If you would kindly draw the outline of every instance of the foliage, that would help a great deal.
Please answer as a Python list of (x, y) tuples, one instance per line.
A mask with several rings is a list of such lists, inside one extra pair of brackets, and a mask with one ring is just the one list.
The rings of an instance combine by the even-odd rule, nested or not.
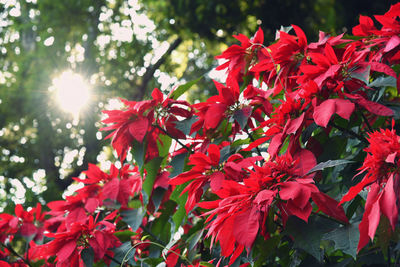
[(106, 110), (103, 131), (109, 131), (108, 138), (119, 159), (120, 168), (113, 164), (107, 173), (94, 164), (88, 165), (84, 178), (73, 178), (84, 186), (63, 200), (49, 202), (44, 211), (40, 204), (25, 210), (21, 205), (16, 205), (14, 214), (0, 213), (1, 260), (5, 266), (119, 266), (270, 266), (309, 266), (336, 264), (356, 266), (374, 264), (398, 265), (399, 261), (398, 217), (400, 137), (396, 132), (398, 125), (400, 42), (400, 4), (395, 4), (385, 14), (374, 17), (382, 26), (378, 29), (371, 17), (361, 16), (359, 25), (353, 27), (353, 36), (331, 36), (321, 31), (318, 42), (309, 43), (301, 27), (292, 24), (293, 32), (280, 31), (277, 40), (268, 46), (264, 45), (264, 34), (261, 27), (251, 39), (242, 34), (234, 37), (241, 43), (230, 46), (217, 58), (226, 59), (218, 69), (227, 71), (226, 83), (214, 82), (217, 94), (193, 104), (180, 97), (195, 84), (196, 79), (166, 95), (156, 88), (148, 100), (136, 101), (123, 100), (124, 106), (121, 110)]

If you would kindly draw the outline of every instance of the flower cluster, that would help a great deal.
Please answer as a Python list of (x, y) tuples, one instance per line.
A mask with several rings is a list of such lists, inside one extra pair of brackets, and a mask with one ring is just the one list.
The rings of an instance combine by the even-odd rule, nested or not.
[[(213, 82), (218, 93), (205, 101), (193, 104), (179, 99), (195, 82), (180, 86), (165, 95), (158, 89), (154, 89), (149, 100), (135, 101), (122, 100), (124, 109), (103, 111), (108, 116), (102, 122), (109, 125), (100, 130), (110, 131), (111, 144), (122, 164), (121, 169), (112, 164), (108, 173), (91, 163), (83, 178), (73, 178), (83, 187), (63, 200), (48, 202), (43, 213), (41, 204), (25, 211), (21, 205), (15, 205), (15, 215), (0, 213), (0, 264), (23, 266), (33, 261), (46, 266), (79, 266), (97, 264), (139, 266), (144, 263), (151, 266), (164, 262), (168, 266), (218, 266), (234, 264), (247, 267), (258, 257), (262, 261), (263, 244), (284, 236), (285, 254), (289, 256), (288, 249), (298, 249), (296, 233), (287, 228), (294, 216), (306, 224), (313, 218), (320, 217), (335, 223), (327, 238), (340, 231), (346, 231), (359, 222), (358, 250), (353, 254), (350, 243), (343, 252), (353, 256), (374, 239), (382, 215), (388, 219), (392, 230), (396, 230), (398, 219), (400, 137), (396, 135), (394, 119), (398, 118), (395, 106), (399, 96), (400, 80), (397, 72), (400, 61), (400, 4), (395, 4), (386, 14), (374, 17), (383, 25), (378, 29), (369, 17), (361, 16), (359, 25), (353, 28), (353, 36), (331, 36), (321, 31), (318, 42), (308, 42), (306, 35), (298, 26), (292, 25), (293, 32), (279, 31), (274, 43), (264, 46), (264, 35), (261, 27), (251, 39), (241, 34), (234, 37), (241, 42), (230, 47), (216, 57), (226, 61), (216, 69), (227, 71), (225, 83)], [(12, 247), (23, 239), (27, 249), (21, 253)], [(362, 190), (368, 191), (368, 198), (354, 201)], [(349, 188), (353, 177), (364, 176), (359, 183)], [(320, 243), (317, 250), (302, 249), (318, 258)], [(361, 223), (355, 213), (362, 216)]]

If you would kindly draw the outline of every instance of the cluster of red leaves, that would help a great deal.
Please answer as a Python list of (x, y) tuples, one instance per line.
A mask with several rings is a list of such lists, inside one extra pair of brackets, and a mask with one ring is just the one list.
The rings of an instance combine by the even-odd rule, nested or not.
[[(302, 134), (311, 126), (321, 127), (328, 135), (336, 126), (334, 122), (335, 114), (344, 119), (367, 117), (362, 128), (366, 128), (380, 116), (390, 117), (394, 114), (391, 109), (370, 99), (369, 93), (375, 90), (369, 83), (372, 77), (392, 76), (400, 83), (392, 65), (400, 63), (400, 4), (396, 4), (386, 14), (374, 17), (382, 24), (381, 30), (376, 28), (371, 18), (361, 16), (359, 25), (352, 30), (357, 40), (344, 39), (344, 35), (333, 37), (321, 32), (317, 42), (309, 43), (303, 31), (293, 24), (294, 35), (280, 30), (275, 43), (265, 47), (263, 33), (260, 28), (252, 39), (242, 35), (235, 36), (241, 45), (233, 45), (216, 58), (227, 60), (216, 69), (228, 72), (225, 84), (215, 82), (218, 94), (196, 105), (177, 99), (173, 92), (166, 97), (158, 88), (152, 92), (150, 100), (136, 101), (121, 100), (125, 106), (122, 110), (103, 111), (109, 117), (102, 121), (109, 125), (101, 130), (111, 131), (108, 137), (121, 162), (125, 162), (129, 150), (133, 149), (136, 167), (126, 164), (120, 169), (112, 165), (108, 174), (95, 165), (90, 165), (85, 178), (74, 178), (84, 187), (62, 200), (48, 203), (46, 212), (42, 213), (40, 205), (25, 212), (20, 204), (15, 207), (15, 215), (0, 214), (0, 242), (11, 243), (17, 234), (31, 239), (24, 259), (41, 260), (49, 266), (83, 266), (82, 253), (93, 250), (94, 261), (108, 264), (114, 255), (112, 249), (121, 245), (116, 232), (130, 229), (127, 223), (122, 223), (120, 213), (128, 209), (132, 200), (140, 201), (147, 212), (138, 229), (133, 229), (138, 235), (131, 237), (131, 244), (137, 246), (136, 257), (146, 255), (148, 246), (139, 239), (145, 226), (160, 215), (160, 210), (173, 191), (183, 187), (180, 196), (187, 194), (186, 213), (205, 220), (207, 232), (206, 237), (211, 237), (211, 244), (219, 243), (222, 257), (230, 257), (230, 264), (236, 261), (245, 248), (249, 253), (258, 235), (267, 239), (273, 234), (267, 223), (270, 219), (279, 226), (278, 231), (284, 231), (289, 216), (295, 216), (307, 222), (312, 213), (321, 213), (345, 224), (350, 223), (341, 205), (333, 198), (319, 190), (315, 173), (309, 171), (315, 166), (323, 148), (313, 136), (304, 141)], [(396, 227), (398, 215), (400, 137), (392, 130), (381, 130), (369, 134), (369, 147), (364, 150), (368, 153), (360, 172), (366, 176), (343, 197), (342, 202), (351, 201), (362, 189), (370, 189), (360, 227), (359, 251), (373, 238), (382, 214), (389, 219), (392, 229)], [(171, 247), (166, 260), (167, 266), (175, 266), (179, 260), (178, 255), (185, 252), (183, 243), (178, 242)], [(170, 179), (173, 159), (184, 154), (188, 155), (184, 171)], [(158, 209), (150, 200), (157, 187), (165, 188), (165, 192)], [(13, 252), (4, 245), (0, 258), (8, 259)], [(161, 162), (154, 169), (146, 169), (151, 162)], [(176, 144), (170, 147), (166, 142), (167, 138), (176, 140)], [(201, 265), (197, 258), (192, 266)], [(184, 228), (191, 228), (190, 219)], [(24, 263), (19, 260), (14, 266)], [(249, 139), (238, 140), (244, 136)]]
[(369, 191), (362, 220), (359, 227), (360, 231), (360, 240), (358, 246), (358, 251), (369, 243), (369, 239), (373, 240), (377, 228), (382, 214), (387, 217), (393, 230), (394, 230), (398, 220), (398, 207), (396, 203), (398, 202), (400, 190), (400, 171), (399, 167), (400, 147), (400, 138), (394, 130), (381, 130), (370, 134), (368, 139), (370, 146), (364, 150), (368, 153), (361, 168), (359, 174), (366, 173), (361, 182), (351, 188), (347, 194), (342, 198), (341, 203), (351, 200), (362, 190), (368, 187)]

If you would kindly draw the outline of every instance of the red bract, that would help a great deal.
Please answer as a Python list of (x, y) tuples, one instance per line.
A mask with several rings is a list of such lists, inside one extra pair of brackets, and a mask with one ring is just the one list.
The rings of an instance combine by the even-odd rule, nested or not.
[(115, 205), (109, 201), (120, 203), (121, 207), (126, 207), (130, 197), (134, 196), (134, 194), (140, 193), (142, 186), (142, 180), (137, 168), (131, 169), (131, 165), (126, 164), (119, 170), (112, 163), (110, 170), (110, 174), (101, 171), (99, 167), (93, 164), (89, 164), (88, 170), (84, 172), (87, 176), (85, 179), (77, 178), (73, 180), (84, 183), (84, 187), (76, 191), (76, 195), (67, 196), (65, 201), (61, 200), (48, 203), (48, 207), (52, 210), (48, 213), (54, 216), (46, 222), (46, 228), (55, 231), (58, 227), (69, 229), (73, 222), (79, 222), (84, 223), (87, 219), (87, 215), (95, 212), (95, 210), (103, 205)]
[(221, 254), (226, 257), (231, 256), (230, 264), (232, 264), (245, 248), (250, 250), (259, 231), (265, 238), (269, 238), (269, 233), (265, 226), (265, 221), (271, 209), (279, 213), (284, 225), (290, 215), (296, 216), (306, 221), (310, 215), (312, 210), (310, 199), (314, 200), (320, 210), (341, 221), (348, 222), (343, 210), (334, 199), (320, 192), (310, 177), (306, 176), (307, 171), (315, 165), (315, 158), (311, 152), (305, 150), (300, 152), (294, 159), (288, 154), (277, 157), (275, 161), (269, 161), (262, 167), (254, 166), (255, 170), (251, 172), (249, 178), (244, 179), (242, 184), (224, 179), (221, 190), (215, 191), (219, 198), (218, 200), (198, 203), (200, 207), (212, 210), (203, 214), (209, 216), (205, 222), (209, 222), (207, 236), (211, 236), (213, 242), (218, 240), (222, 249)]
[(0, 242), (4, 243), (7, 238), (11, 241), (14, 235), (18, 233), (24, 237), (28, 237), (37, 240), (42, 240), (44, 230), (43, 226), (45, 214), (42, 211), (42, 207), (39, 202), (36, 207), (26, 211), (23, 209), (22, 205), (18, 204), (15, 206), (15, 210), (14, 212), (16, 216), (14, 216), (4, 213), (0, 214)]
[(132, 146), (132, 142), (135, 141), (139, 143), (143, 142), (146, 136), (149, 138), (148, 143), (149, 147), (155, 149), (157, 152), (157, 147), (154, 148), (154, 136), (149, 135), (149, 133), (153, 133), (155, 129), (152, 124), (155, 122), (161, 123), (161, 127), (165, 124), (168, 129), (174, 129), (175, 132), (179, 131), (170, 124), (176, 121), (176, 116), (191, 117), (192, 113), (188, 110), (189, 104), (185, 101), (180, 101), (168, 98), (164, 98), (163, 94), (157, 88), (153, 90), (152, 95), (153, 99), (138, 102), (134, 101), (121, 100), (126, 106), (125, 110), (113, 110), (103, 111), (109, 117), (101, 122), (113, 125), (100, 129), (106, 131), (112, 130), (114, 131), (105, 138), (112, 138), (112, 146), (117, 152), (122, 161), (124, 161), (128, 149)]
[(108, 250), (113, 247), (117, 247), (121, 245), (120, 241), (114, 236), (115, 225), (105, 220), (96, 222), (91, 215), (84, 223), (78, 222), (72, 223), (69, 230), (62, 232), (58, 232), (54, 234), (50, 233), (45, 235), (54, 239), (53, 240), (45, 244), (38, 247), (39, 253), (45, 260), (55, 255), (56, 257), (57, 266), (82, 266), (81, 255), (83, 249), (88, 248), (93, 248), (96, 262), (97, 261), (103, 258), (105, 254), (110, 253)]
[(258, 58), (263, 57), (259, 49), (263, 46), (264, 36), (263, 32), (261, 28), (259, 28), (254, 37), (250, 39), (244, 35), (240, 34), (235, 36), (234, 37), (241, 42), (241, 45), (232, 45), (220, 55), (215, 58), (227, 59), (228, 61), (218, 67), (217, 66), (217, 70), (222, 70), (227, 68), (228, 76), (227, 80), (233, 80), (237, 82), (241, 82), (241, 77), (246, 74), (248, 68), (255, 63)]
[(342, 198), (341, 203), (352, 200), (359, 192), (365, 188), (369, 188), (369, 192), (362, 221), (359, 226), (360, 234), (360, 239), (358, 247), (358, 251), (364, 247), (368, 243), (369, 239), (373, 240), (377, 228), (379, 223), (381, 214), (385, 215), (389, 220), (392, 228), (394, 230), (398, 217), (398, 208), (396, 203), (400, 192), (399, 184), (400, 172), (399, 168), (400, 148), (400, 138), (394, 130), (381, 130), (370, 134), (368, 140), (370, 144), (365, 150), (368, 154), (364, 161), (363, 165), (359, 174), (366, 172), (365, 176), (360, 183), (352, 187), (346, 195)]
[[(126, 153), (134, 139), (141, 144), (153, 121), (153, 114), (149, 112), (152, 107), (151, 101), (132, 102), (128, 101), (123, 101), (127, 105), (127, 109), (123, 111), (119, 110), (102, 111), (108, 115), (108, 118), (102, 121), (104, 123), (113, 123), (113, 125), (100, 129), (106, 131), (113, 130), (113, 132), (105, 138), (112, 138), (112, 146), (117, 152), (122, 161), (125, 159)], [(147, 112), (147, 116), (143, 113)]]
[[(220, 162), (220, 148), (214, 144), (210, 144), (208, 148), (208, 155), (201, 152), (195, 153), (189, 157), (189, 165), (193, 165), (192, 170), (182, 173), (168, 182), (172, 185), (179, 185), (191, 181), (182, 192), (182, 194), (188, 191), (188, 199), (185, 206), (187, 213), (191, 211), (199, 201), (203, 193), (205, 185), (209, 185), (212, 191), (213, 192), (217, 192), (221, 187), (224, 180), (229, 179), (233, 179), (239, 181), (241, 181), (245, 175), (245, 169), (249, 167), (254, 162), (263, 158), (261, 157), (253, 157), (245, 159), (239, 154), (230, 156), (226, 163)], [(233, 175), (234, 172), (237, 175)]]
[(279, 40), (274, 44), (261, 50), (265, 58), (252, 68), (251, 71), (256, 73), (257, 78), (258, 73), (265, 72), (264, 79), (268, 85), (273, 85), (274, 87), (268, 92), (271, 94), (276, 95), (284, 89), (290, 92), (294, 86), (295, 88), (295, 82), (292, 76), (297, 75), (298, 64), (302, 63), (305, 59), (305, 55), (307, 46), (307, 39), (303, 31), (297, 25), (292, 25), (293, 28), (297, 36), (294, 36), (282, 31), (279, 32)]

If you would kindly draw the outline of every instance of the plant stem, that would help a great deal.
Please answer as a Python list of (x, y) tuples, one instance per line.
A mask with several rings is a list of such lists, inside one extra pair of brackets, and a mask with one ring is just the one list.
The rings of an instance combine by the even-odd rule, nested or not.
[(105, 254), (105, 256), (113, 261), (118, 264), (122, 266), (122, 263), (112, 257), (107, 254)]
[(365, 116), (363, 112), (361, 110), (360, 114), (361, 112), (361, 117), (362, 117), (364, 121), (367, 126), (369, 132), (372, 132), (373, 130), (368, 120)]
[[(244, 127), (243, 131), (247, 134), (252, 142), (255, 142), (255, 140), (251, 134), (250, 133), (248, 129), (247, 124), (246, 127)], [(259, 150), (258, 146), (254, 147), (256, 148), (257, 152), (259, 155), (260, 156), (262, 156), (260, 149)]]
[(168, 250), (169, 252), (174, 254), (178, 256), (183, 260), (187, 262), (187, 263), (191, 265), (192, 264), (187, 258), (176, 252), (170, 249), (165, 247), (165, 246), (155, 242), (148, 241), (145, 241), (138, 243), (133, 246), (128, 250), (123, 259), (121, 265), (120, 263), (120, 267), (122, 267), (125, 262), (127, 261), (126, 258), (133, 249), (138, 246), (142, 244), (150, 244), (155, 245), (164, 249)]
[(332, 217), (326, 215), (322, 213), (318, 213), (313, 211), (312, 213), (322, 218), (328, 219), (344, 226), (346, 226), (349, 224), (344, 222), (343, 222), (336, 219)]
[(351, 130), (344, 128), (332, 122), (329, 122), (329, 125), (345, 133), (354, 137), (367, 144), (369, 144), (368, 143), (367, 139), (363, 136), (356, 133)]
[(154, 127), (158, 129), (173, 139), (184, 148), (191, 154), (193, 153), (193, 151), (179, 140), (179, 139), (174, 137), (161, 127), (158, 125), (151, 125)]
[(8, 250), (17, 257), (19, 258), (26, 264), (30, 267), (32, 267), (32, 266), (29, 261), (17, 253), (11, 246), (7, 246), (3, 244), (1, 244), (2, 246)]

